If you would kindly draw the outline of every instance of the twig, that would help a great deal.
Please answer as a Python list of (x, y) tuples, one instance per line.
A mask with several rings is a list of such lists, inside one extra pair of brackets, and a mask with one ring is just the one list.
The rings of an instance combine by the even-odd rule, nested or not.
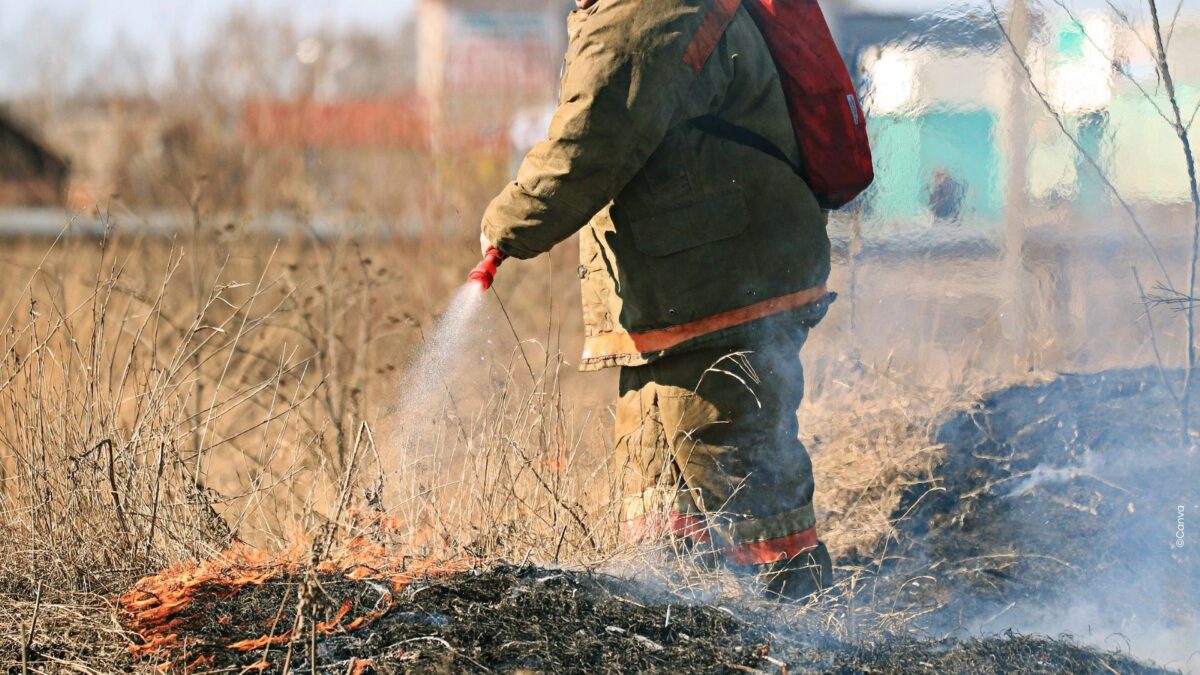
[(741, 672), (749, 673), (757, 675), (767, 675), (762, 671), (742, 665), (731, 663), (723, 664), (728, 668)]
[(1016, 602), (1010, 602), (1007, 606), (994, 614), (989, 618), (979, 624), (980, 627), (985, 626), (993, 622), (1012, 609), (1016, 606)]
[(21, 669), (22, 675), (28, 675), (28, 664), (29, 654), (32, 646), (40, 611), (42, 597), (43, 581), (39, 579), (36, 589), (35, 596), (35, 600), (28, 631), (21, 647)]
[(159, 509), (161, 501), (161, 490), (163, 477), (163, 473), (165, 468), (165, 442), (160, 441), (151, 507), (151, 514), (150, 521), (147, 533), (145, 554), (148, 558), (153, 548), (153, 541), (157, 524)]
[(1061, 132), (1095, 171), (1101, 181), (1118, 202), (1134, 226), (1137, 233), (1146, 245), (1168, 286), (1173, 284), (1166, 266), (1144, 227), (1130, 204), (1111, 181), (1097, 160), (1088, 152), (1068, 129), (1060, 114), (1056, 111), (1044, 92), (1036, 84), (1033, 73), (1024, 56), (1020, 53), (1004, 26), (994, 1), (990, 5), (996, 25), (1008, 44), (1018, 62), (1026, 74), (1028, 83), (1047, 111), (1055, 121)]
[[(1197, 287), (1197, 265), (1200, 260), (1200, 189), (1197, 184), (1196, 168), (1188, 132), (1184, 125), (1168, 61), (1156, 4), (1156, 0), (1148, 0), (1157, 50), (1156, 57), (1159, 73), (1163, 81), (1175, 120), (1174, 127), (1181, 144), (1189, 179), (1190, 194), (1193, 205), (1193, 237), (1190, 261), (1187, 296), (1195, 299)], [(1188, 360), (1180, 406), (1181, 416), (1181, 447), (1190, 447), (1190, 404), (1194, 387), (1194, 378), (1197, 362), (1195, 307), (1193, 302), (1187, 306), (1187, 348)]]
[[(288, 632), (289, 636), (288, 645), (281, 673), (291, 673), (290, 666), (293, 658), (296, 640), (295, 639), (296, 632), (302, 625), (302, 616), (298, 608), (292, 627)], [(298, 584), (297, 589), (297, 598), (298, 604), (303, 604), (303, 590)], [(281, 612), (283, 607), (281, 600)]]
[(974, 556), (959, 559), (954, 563), (961, 564), (977, 561), (997, 559), (1034, 559), (1047, 560), (1058, 564), (1073, 570), (1078, 570), (1077, 566), (1061, 559), (1050, 555), (1026, 553), (999, 553), (993, 554)]
[(538, 379), (526, 354), (524, 348), (523, 343), (518, 334), (507, 310), (498, 292), (493, 285), (492, 291), (497, 300), (503, 314), (517, 344), (523, 360), (526, 365), (532, 381), (536, 384)]
[(1150, 310), (1150, 302), (1146, 294), (1138, 272), (1136, 266), (1130, 266), (1142, 302), (1149, 331), (1152, 349), (1155, 357), (1157, 371), (1165, 388), (1177, 405), (1181, 403), (1180, 398), (1170, 384), (1158, 344), (1156, 330)]
[(128, 538), (130, 534), (125, 515), (124, 510), (121, 504), (119, 492), (116, 482), (115, 471), (115, 462), (113, 450), (113, 440), (105, 438), (92, 450), (94, 451), (102, 446), (106, 448), (108, 464), (107, 469), (107, 475), (109, 483), (111, 497), (113, 501), (119, 525), (124, 535)]
[(454, 655), (463, 658), (484, 671), (489, 673), (494, 671), (481, 663), (457, 650), (446, 640), (437, 636), (421, 636), (400, 641), (394, 644), (405, 644), (422, 641), (429, 642), (435, 642), (443, 646)]

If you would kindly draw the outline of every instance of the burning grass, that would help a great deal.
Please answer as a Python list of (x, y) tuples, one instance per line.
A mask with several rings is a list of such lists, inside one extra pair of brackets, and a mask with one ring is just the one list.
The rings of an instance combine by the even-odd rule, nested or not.
[(270, 554), (239, 546), (212, 560), (179, 564), (142, 580), (118, 599), (119, 618), (137, 641), (128, 649), (133, 657), (154, 663), (160, 671), (203, 671), (236, 665), (259, 670), (270, 668), (285, 670), (291, 665), (294, 644), (303, 641), (306, 627), (314, 640), (369, 628), (394, 608), (397, 594), (415, 582), (458, 573), (469, 567), (466, 561), (435, 562), (390, 555), (384, 546), (355, 537), (314, 567), (306, 567), (301, 548), (280, 554)]
[[(254, 558), (234, 565), (233, 578), (213, 578), (193, 590), (183, 607), (149, 617), (158, 629), (176, 631), (169, 640), (139, 644), (130, 651), (163, 671), (375, 673), (424, 672), (475, 673), (485, 672), (624, 673), (629, 672), (772, 673), (951, 672), (992, 673), (1024, 672), (1165, 673), (1115, 653), (1103, 653), (1062, 640), (1012, 634), (969, 641), (935, 641), (882, 635), (854, 644), (825, 635), (784, 629), (778, 619), (779, 610), (706, 604), (674, 591), (604, 574), (500, 565), (453, 573), (441, 566), (380, 579), (324, 569), (306, 577), (289, 562), (260, 563)], [(121, 601), (127, 618), (154, 611), (139, 607), (148, 586), (177, 588), (191, 583), (197, 569), (216, 567), (220, 574), (231, 574), (227, 557), (220, 562), (174, 570), (147, 579)], [(318, 589), (307, 611), (321, 618), (304, 635), (278, 630), (297, 611), (299, 594), (308, 582)], [(349, 619), (370, 606), (369, 614)]]
[[(183, 672), (221, 668), (306, 672), (314, 668), (322, 672), (473, 671), (531, 669), (546, 672), (605, 670), (629, 672), (672, 665), (694, 664), (703, 673), (722, 663), (753, 664), (766, 649), (742, 634), (742, 626), (729, 614), (710, 607), (676, 606), (664, 621), (661, 608), (649, 607), (617, 593), (616, 582), (584, 574), (504, 567), (471, 572), (442, 565), (413, 565), (402, 572), (355, 574), (320, 565), (313, 575), (302, 574), (291, 562), (239, 562), (232, 567), (222, 560), (202, 584), (194, 585), (194, 572), (212, 565), (170, 570), (142, 582), (121, 600), (123, 616), (144, 641), (130, 650), (135, 657), (156, 660), (158, 668)], [(292, 624), (304, 585), (314, 588), (312, 604), (305, 610), (320, 617), (303, 636), (279, 626)], [(183, 589), (188, 599), (179, 606), (170, 594), (160, 605), (153, 588)]]

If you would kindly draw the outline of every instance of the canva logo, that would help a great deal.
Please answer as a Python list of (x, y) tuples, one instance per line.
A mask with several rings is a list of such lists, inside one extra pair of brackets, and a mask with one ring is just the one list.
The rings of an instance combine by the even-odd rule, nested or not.
[(1175, 536), (1175, 548), (1184, 548), (1185, 544), (1185, 515), (1186, 511), (1185, 506), (1181, 505), (1177, 507), (1177, 512)]

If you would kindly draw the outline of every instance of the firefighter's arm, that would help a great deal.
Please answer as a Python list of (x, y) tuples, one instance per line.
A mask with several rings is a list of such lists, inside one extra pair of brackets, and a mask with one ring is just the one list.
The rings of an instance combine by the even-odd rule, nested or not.
[(491, 203), (483, 216), (483, 236), (510, 256), (527, 259), (545, 252), (586, 225), (637, 173), (664, 138), (697, 74), (683, 62), (683, 53), (701, 18), (697, 3), (678, 0), (605, 0), (581, 21), (580, 33), (571, 40), (560, 100), (546, 139), (536, 145), (525, 158), (515, 179)]

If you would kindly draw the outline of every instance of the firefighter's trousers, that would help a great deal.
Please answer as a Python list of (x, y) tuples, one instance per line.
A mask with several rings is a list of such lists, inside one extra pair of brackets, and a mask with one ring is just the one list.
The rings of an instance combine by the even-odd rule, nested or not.
[(807, 337), (808, 327), (790, 323), (784, 330), (777, 327), (736, 348), (705, 349), (666, 356), (648, 365), (622, 368), (616, 418), (617, 461), (624, 477), (624, 514), (627, 536), (636, 541), (674, 536), (715, 547), (726, 561), (738, 565), (762, 565), (794, 558), (818, 546), (813, 505), (814, 485), (810, 457), (798, 437), (797, 414), (804, 388), (799, 352)]

